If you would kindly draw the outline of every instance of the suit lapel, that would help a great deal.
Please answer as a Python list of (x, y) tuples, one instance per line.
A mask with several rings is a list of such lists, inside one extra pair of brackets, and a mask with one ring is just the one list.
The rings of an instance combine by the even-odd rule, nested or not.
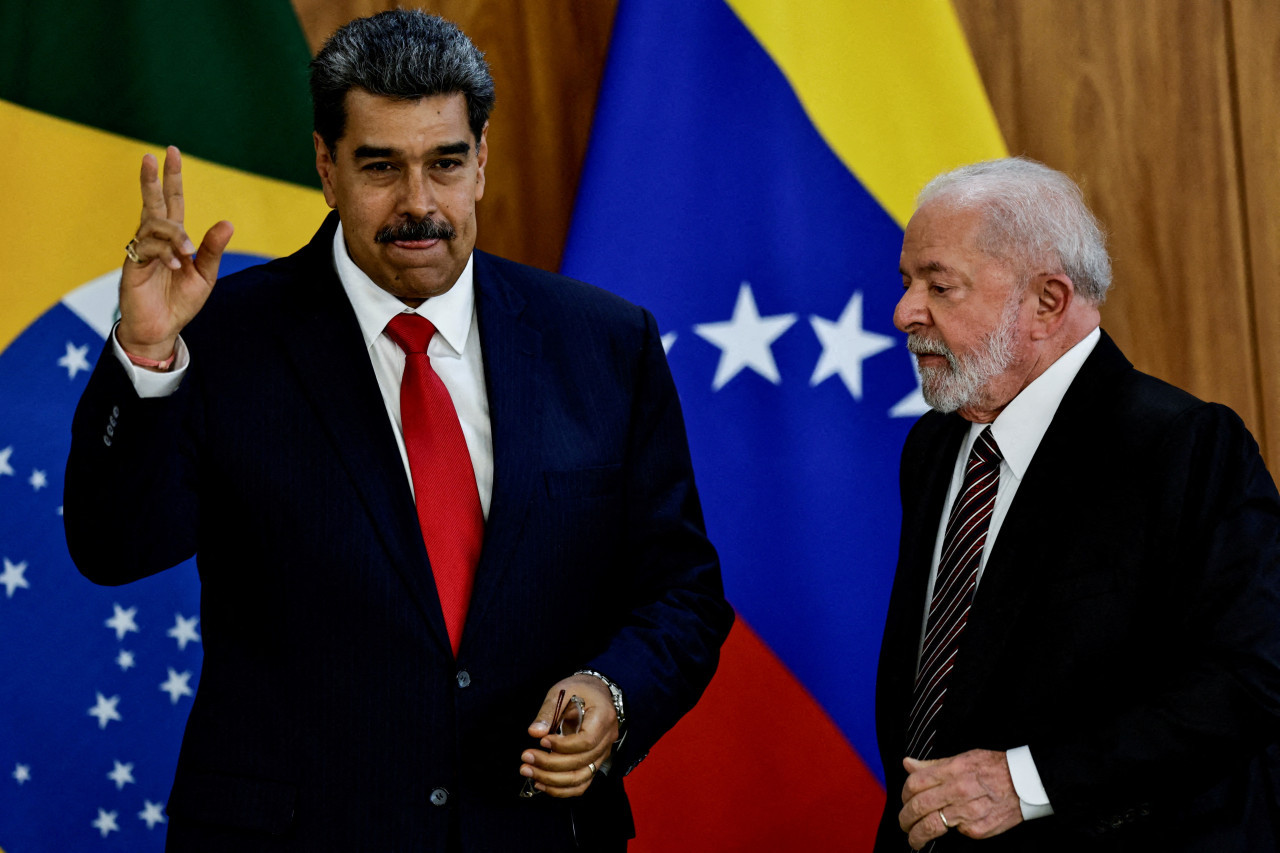
[(475, 252), (477, 309), (493, 440), (494, 466), (493, 494), (463, 638), (464, 649), (469, 632), (483, 620), (487, 605), (492, 601), (509, 566), (527, 514), (530, 498), (542, 468), (539, 452), (542, 421), (539, 389), (545, 380), (541, 359), (541, 333), (531, 325), (525, 312), (526, 302), (513, 283), (511, 270), (483, 252)]
[[(925, 415), (936, 420), (936, 424), (921, 424), (918, 440), (908, 439), (909, 455), (903, 468), (904, 512), (898, 567), (891, 596), (880, 669), (884, 705), (888, 713), (881, 725), (891, 726), (894, 734), (887, 741), (899, 754), (904, 749), (906, 717), (911, 706), (933, 551), (956, 458), (968, 427), (967, 422), (957, 416)], [(901, 754), (885, 758), (896, 765)]]
[(451, 649), (410, 490), (405, 479), (401, 460), (359, 325), (332, 264), (332, 243), (336, 220), (332, 215), (309, 245), (296, 256), (301, 267), (297, 275), (299, 296), (295, 304), (282, 307), (292, 321), (278, 329), (285, 355), (362, 500), (371, 522), (387, 550), (391, 562), (444, 651)]
[(951, 722), (961, 728), (980, 703), (988, 680), (996, 675), (1012, 627), (1025, 607), (1036, 606), (1035, 592), (1045, 578), (1037, 569), (1045, 564), (1045, 543), (1040, 515), (1045, 507), (1062, 504), (1064, 484), (1076, 481), (1101, 451), (1105, 438), (1092, 419), (1102, 409), (1099, 400), (1113, 388), (1117, 376), (1133, 367), (1105, 333), (1072, 383), (1041, 442), (1006, 515), (978, 587), (959, 658), (948, 689), (945, 727)]

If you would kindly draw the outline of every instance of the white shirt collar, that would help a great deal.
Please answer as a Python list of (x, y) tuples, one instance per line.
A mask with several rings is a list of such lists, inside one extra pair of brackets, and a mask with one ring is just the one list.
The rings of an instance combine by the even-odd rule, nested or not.
[[(991, 424), (992, 434), (1011, 473), (1021, 481), (1065, 394), (1086, 360), (1100, 339), (1100, 329), (1096, 328), (1083, 339), (1061, 356), (1008, 404)], [(960, 457), (966, 459), (973, 444), (986, 425), (974, 423), (971, 427)]]
[(453, 286), (443, 294), (426, 300), (416, 309), (411, 308), (380, 287), (354, 263), (346, 247), (343, 229), (340, 222), (334, 236), (333, 251), (335, 266), (340, 280), (357, 317), (367, 347), (371, 347), (394, 316), (403, 312), (420, 314), (430, 320), (447, 346), (443, 352), (431, 352), (432, 357), (442, 356), (460, 358), (465, 350), (474, 314), (474, 255), (469, 256), (466, 266)]

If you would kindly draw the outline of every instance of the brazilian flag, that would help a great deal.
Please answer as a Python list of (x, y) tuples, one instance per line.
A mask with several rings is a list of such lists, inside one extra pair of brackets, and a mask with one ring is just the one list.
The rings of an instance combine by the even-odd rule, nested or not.
[(80, 577), (67, 555), (59, 513), (72, 412), (113, 322), (124, 244), (133, 236), (140, 213), (138, 174), (142, 155), (173, 143), (183, 150), (188, 229), (197, 245), (208, 226), (225, 217), (237, 226), (222, 273), (292, 251), (306, 242), (326, 212), (313, 165), (306, 77), (309, 50), (293, 10), (286, 1), (234, 4), (207, 1), (46, 4), (8, 0), (0, 6), (0, 128), (8, 146), (0, 168), (0, 849), (9, 853), (41, 851), (161, 851), (166, 827), (164, 808), (201, 663), (198, 582), (189, 565), (125, 587), (99, 589)]

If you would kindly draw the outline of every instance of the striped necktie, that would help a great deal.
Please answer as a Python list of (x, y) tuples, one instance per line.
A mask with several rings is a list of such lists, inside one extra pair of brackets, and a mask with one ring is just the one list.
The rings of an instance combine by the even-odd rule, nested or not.
[(913, 696), (913, 706), (908, 716), (906, 756), (922, 759), (931, 758), (938, 719), (976, 588), (979, 569), (999, 483), (1001, 454), (988, 426), (979, 436), (968, 458), (961, 491), (952, 508), (945, 530), (942, 549)]

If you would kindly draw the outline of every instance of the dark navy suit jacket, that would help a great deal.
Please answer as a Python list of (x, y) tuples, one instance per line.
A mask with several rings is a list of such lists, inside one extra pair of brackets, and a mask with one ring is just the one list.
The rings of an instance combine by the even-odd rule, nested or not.
[[(717, 557), (705, 534), (681, 413), (654, 320), (647, 312), (593, 287), (476, 252), (477, 308), (493, 434), (495, 471), (491, 509), (460, 652), (453, 656), (403, 466), (353, 310), (332, 267), (333, 216), (297, 254), (220, 280), (206, 306), (184, 332), (193, 362), (176, 395), (141, 401), (114, 357), (101, 357), (76, 413), (63, 510), (71, 553), (84, 574), (99, 583), (126, 583), (197, 555), (205, 658), (171, 796), (170, 850), (560, 850), (621, 843), (634, 832), (620, 777), (693, 705), (713, 674), (733, 614), (724, 599)], [(629, 727), (610, 776), (599, 776), (580, 800), (520, 799), (519, 754), (532, 743), (526, 731), (551, 684), (583, 667), (603, 672), (624, 688)]]
[[(1203, 401), (1136, 371), (1105, 333), (1065, 395), (1016, 494), (991, 552), (968, 621), (938, 728), (937, 755), (1029, 745), (1055, 813), (988, 840), (972, 842), (952, 830), (937, 850), (1020, 851), (1247, 851), (1280, 849), (1280, 806), (1275, 743), (1280, 739), (1280, 497), (1245, 426), (1228, 408)], [(968, 421), (934, 412), (919, 420), (903, 448), (901, 474), (903, 520), (899, 561), (883, 640), (877, 684), (877, 729), (888, 794), (876, 851), (908, 850), (897, 820), (905, 772), (901, 766), (931, 559), (947, 488)]]

